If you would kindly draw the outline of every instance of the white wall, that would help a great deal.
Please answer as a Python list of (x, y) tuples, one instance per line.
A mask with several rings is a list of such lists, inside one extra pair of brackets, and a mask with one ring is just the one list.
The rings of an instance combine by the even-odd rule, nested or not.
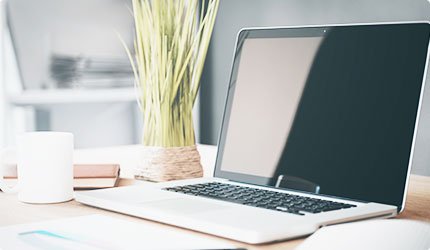
[[(4, 53), (3, 32), (4, 22), (3, 3), (4, 2), (0, 1), (0, 117), (5, 117), (5, 109), (4, 109), (6, 102), (5, 103), (4, 82), (4, 62), (3, 64)], [(2, 121), (0, 121), (0, 148), (6, 147), (5, 146), (5, 123)]]
[(75, 138), (75, 148), (81, 148), (96, 147), (118, 145), (123, 145), (137, 143), (139, 139), (135, 132), (135, 120), (133, 110), (134, 103), (102, 103), (98, 104), (82, 104), (58, 105), (50, 108), (50, 129), (72, 132)]

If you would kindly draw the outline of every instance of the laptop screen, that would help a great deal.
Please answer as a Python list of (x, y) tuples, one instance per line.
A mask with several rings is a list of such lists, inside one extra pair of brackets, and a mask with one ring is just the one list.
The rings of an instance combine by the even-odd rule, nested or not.
[(295, 28), (247, 29), (239, 32), (220, 140), (215, 176), (252, 184), (272, 186), (364, 201), (377, 202), (401, 206), (410, 163), (427, 55), (430, 26), (424, 23), (368, 25)]

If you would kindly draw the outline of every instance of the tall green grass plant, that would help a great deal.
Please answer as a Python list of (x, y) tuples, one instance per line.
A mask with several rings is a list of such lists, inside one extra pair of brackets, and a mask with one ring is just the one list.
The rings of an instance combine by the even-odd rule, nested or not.
[(143, 122), (143, 144), (147, 146), (174, 147), (190, 146), (195, 144), (195, 137), (192, 111), (196, 100), (203, 68), (220, 0), (133, 0), (133, 7), (135, 30), (134, 55), (127, 49), (133, 68), (139, 93), (139, 105), (142, 112)]

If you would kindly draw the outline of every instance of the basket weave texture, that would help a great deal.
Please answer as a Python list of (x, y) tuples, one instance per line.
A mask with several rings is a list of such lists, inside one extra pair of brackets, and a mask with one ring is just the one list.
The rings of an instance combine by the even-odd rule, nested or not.
[(180, 147), (153, 147), (143, 146), (141, 152), (141, 164), (135, 168), (135, 179), (157, 182), (203, 177), (203, 170), (200, 161), (200, 155), (195, 145), (192, 146)]

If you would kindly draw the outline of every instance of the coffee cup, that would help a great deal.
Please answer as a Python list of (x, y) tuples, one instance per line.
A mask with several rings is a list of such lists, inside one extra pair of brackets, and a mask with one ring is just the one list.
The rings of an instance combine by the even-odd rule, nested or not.
[(23, 202), (30, 203), (55, 203), (68, 201), (73, 199), (73, 138), (73, 134), (65, 132), (47, 132), (27, 132), (18, 136), (16, 141), (17, 163), (17, 175), (18, 179), (17, 184), (13, 187), (7, 186), (3, 178), (5, 169), (2, 163), (0, 167), (0, 189), (6, 193), (18, 193), (18, 199)]

